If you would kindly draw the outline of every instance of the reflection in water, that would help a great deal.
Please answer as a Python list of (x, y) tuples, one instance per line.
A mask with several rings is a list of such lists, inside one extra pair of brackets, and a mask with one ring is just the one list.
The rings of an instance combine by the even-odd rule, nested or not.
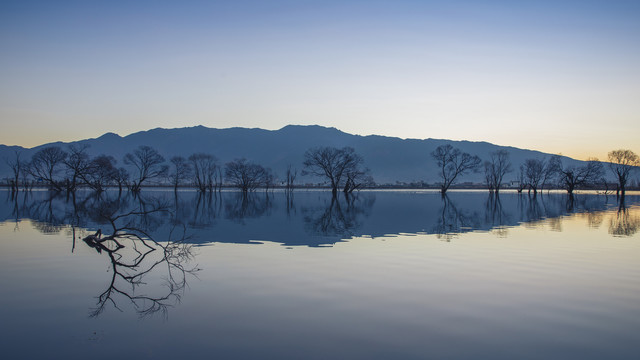
[[(442, 196), (442, 206), (440, 211), (441, 215), (437, 219), (436, 225), (433, 227), (433, 231), (438, 237), (448, 241), (457, 234), (470, 231), (480, 227), (480, 217), (477, 211), (461, 208), (460, 210), (449, 197), (447, 194)], [(485, 215), (485, 218), (490, 217), (494, 217)], [(493, 211), (493, 207), (492, 205), (490, 210)]]
[(344, 197), (340, 196), (332, 197), (325, 203), (320, 206), (304, 206), (302, 210), (306, 230), (309, 234), (332, 237), (348, 238), (357, 234), (357, 230), (362, 227), (363, 218), (367, 217), (375, 201), (375, 197), (358, 194), (344, 194)]
[[(278, 192), (244, 194), (233, 191), (202, 194), (198, 192), (146, 191), (136, 196), (106, 191), (99, 195), (89, 192), (71, 196), (43, 191), (35, 191), (16, 195), (7, 192), (6, 201), (0, 204), (0, 219), (18, 220), (25, 218), (36, 220), (38, 229), (44, 233), (58, 233), (68, 225), (75, 229), (94, 231), (109, 225), (109, 218), (119, 214), (136, 214), (131, 219), (130, 227), (149, 232), (149, 236), (164, 239), (176, 227), (185, 227), (191, 236), (191, 243), (221, 242), (250, 243), (257, 241), (269, 241), (289, 245), (304, 245), (311, 246), (330, 245), (342, 240), (364, 235), (375, 237), (391, 234), (410, 233), (435, 234), (442, 239), (450, 240), (457, 234), (472, 231), (490, 231), (499, 236), (508, 236), (508, 228), (523, 224), (528, 228), (545, 227), (562, 232), (564, 215), (585, 213), (592, 228), (599, 227), (605, 220), (605, 212), (619, 207), (615, 198), (594, 194), (578, 194), (570, 197), (563, 193), (550, 193), (533, 196), (504, 192), (499, 195), (482, 192), (452, 192), (443, 197), (435, 192), (406, 192), (364, 191), (353, 195), (332, 197), (330, 193), (320, 191)], [(633, 231), (638, 221), (626, 211), (627, 206), (623, 203), (616, 219), (611, 219), (612, 235)], [(626, 204), (632, 206), (640, 202), (638, 195), (626, 195)], [(146, 211), (158, 207), (163, 207), (170, 211)]]
[[(540, 194), (536, 197), (506, 192), (494, 197), (485, 192), (450, 192), (443, 199), (438, 192), (405, 192), (365, 191), (346, 197), (318, 191), (255, 193), (245, 197), (236, 192), (206, 193), (145, 190), (137, 197), (107, 191), (100, 196), (79, 192), (75, 198), (36, 191), (0, 199), (0, 230), (0, 267), (2, 280), (0, 343), (9, 358), (48, 358), (52, 353), (65, 358), (112, 358), (124, 354), (137, 358), (221, 357), (232, 358), (468, 359), (473, 358), (512, 359), (527, 354), (536, 358), (627, 359), (637, 352), (640, 305), (640, 282), (637, 273), (639, 214), (638, 197), (627, 195), (625, 205), (613, 197), (577, 193), (572, 201), (564, 194)], [(425, 234), (430, 235), (351, 239), (331, 249), (283, 248), (279, 244), (319, 246), (336, 243), (354, 235)], [(199, 246), (197, 255), (204, 271), (194, 268), (193, 250), (197, 244), (213, 242), (215, 246)], [(195, 271), (201, 281), (187, 296), (183, 291)], [(56, 237), (35, 233), (29, 222), (45, 233), (63, 232)], [(148, 315), (168, 313), (172, 314), (170, 322)], [(78, 243), (70, 254), (71, 238)], [(262, 241), (279, 243), (247, 246)], [(131, 312), (148, 319), (139, 322)], [(494, 232), (509, 239), (495, 239)]]
[(243, 224), (245, 224), (245, 219), (256, 218), (263, 216), (268, 216), (271, 208), (271, 203), (269, 194), (267, 193), (261, 196), (263, 194), (250, 193), (236, 192), (224, 203), (225, 217), (230, 220)]
[(637, 213), (630, 213), (629, 208), (625, 206), (624, 199), (620, 205), (615, 215), (610, 217), (609, 229), (609, 233), (615, 236), (631, 236), (637, 233), (640, 228), (640, 216), (637, 215)]

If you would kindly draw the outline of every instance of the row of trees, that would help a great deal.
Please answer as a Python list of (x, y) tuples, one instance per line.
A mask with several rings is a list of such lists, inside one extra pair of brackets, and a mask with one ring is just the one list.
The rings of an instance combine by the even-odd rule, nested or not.
[[(107, 186), (117, 185), (121, 191), (125, 187), (134, 192), (139, 192), (143, 185), (161, 179), (168, 181), (176, 189), (183, 184), (191, 184), (201, 192), (220, 190), (224, 184), (235, 186), (244, 192), (253, 191), (259, 187), (268, 189), (276, 185), (276, 177), (272, 170), (244, 159), (238, 159), (221, 166), (214, 155), (203, 153), (195, 153), (188, 157), (175, 156), (170, 159), (170, 165), (166, 164), (165, 158), (154, 148), (147, 146), (141, 146), (123, 157), (123, 162), (128, 168), (116, 166), (117, 160), (111, 156), (101, 155), (92, 158), (88, 155), (88, 145), (71, 145), (66, 152), (58, 146), (46, 147), (37, 151), (29, 161), (22, 160), (19, 152), (15, 153), (15, 158), (7, 161), (14, 174), (8, 183), (16, 191), (20, 185), (27, 187), (34, 181), (46, 185), (52, 190), (74, 192), (79, 186), (86, 186), (100, 192)], [(318, 147), (309, 149), (305, 154), (303, 175), (309, 174), (326, 177), (330, 183), (334, 195), (340, 187), (346, 194), (373, 182), (368, 169), (363, 167), (364, 159), (351, 148)], [(286, 173), (285, 187), (291, 191), (298, 173), (290, 164)]]
[[(547, 159), (526, 159), (519, 169), (518, 186), (518, 193), (527, 188), (535, 194), (548, 185), (555, 185), (567, 190), (568, 194), (573, 194), (574, 190), (601, 183), (608, 187), (603, 164), (595, 158), (588, 159), (584, 166), (563, 165), (560, 155), (555, 155)], [(442, 145), (432, 152), (432, 157), (436, 160), (441, 181), (440, 186), (443, 195), (457, 179), (466, 173), (479, 171), (483, 163), (479, 156), (473, 156), (449, 145)], [(632, 150), (615, 150), (608, 153), (608, 167), (617, 179), (617, 190), (624, 195), (631, 172), (637, 169), (640, 165), (640, 158)], [(490, 191), (498, 192), (502, 185), (505, 175), (513, 171), (508, 152), (503, 149), (490, 154), (490, 158), (484, 162), (485, 181)]]
[[(276, 177), (271, 170), (245, 159), (238, 159), (221, 166), (214, 155), (196, 152), (187, 158), (180, 156), (171, 157), (169, 166), (158, 151), (148, 146), (141, 146), (123, 157), (123, 162), (128, 168), (116, 166), (117, 160), (111, 156), (101, 155), (90, 157), (87, 151), (89, 145), (70, 145), (66, 151), (57, 146), (46, 147), (36, 152), (29, 161), (23, 161), (17, 151), (14, 159), (7, 161), (13, 172), (9, 185), (17, 191), (19, 184), (26, 186), (33, 180), (46, 185), (53, 190), (73, 192), (80, 186), (87, 186), (100, 193), (107, 186), (127, 187), (133, 192), (139, 192), (143, 185), (161, 179), (177, 188), (184, 184), (192, 185), (202, 192), (220, 190), (224, 184), (234, 186), (245, 192), (253, 191), (259, 187), (268, 189), (276, 185)], [(364, 159), (353, 148), (315, 147), (305, 151), (302, 175), (310, 175), (326, 179), (334, 195), (340, 190), (346, 193), (374, 184), (369, 170), (364, 165)], [(527, 159), (519, 168), (518, 180), (519, 192), (525, 189), (534, 193), (548, 186), (560, 186), (572, 194), (574, 190), (598, 183), (605, 183), (603, 164), (596, 159), (589, 159), (584, 166), (563, 165), (560, 156), (553, 156), (547, 159)], [(450, 145), (441, 145), (430, 154), (437, 163), (440, 180), (440, 189), (443, 194), (466, 173), (479, 171), (484, 167), (485, 182), (490, 191), (497, 192), (501, 189), (506, 175), (514, 170), (506, 150), (495, 151), (484, 163), (479, 157), (462, 151)], [(640, 165), (639, 156), (629, 150), (616, 150), (609, 153), (609, 168), (616, 177), (619, 191), (624, 194), (631, 172)], [(292, 189), (298, 172), (290, 166), (286, 170), (284, 185), (288, 189)]]

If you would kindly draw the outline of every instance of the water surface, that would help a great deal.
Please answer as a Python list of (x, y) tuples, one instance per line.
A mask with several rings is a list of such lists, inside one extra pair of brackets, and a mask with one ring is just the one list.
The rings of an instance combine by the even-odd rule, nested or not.
[[(244, 197), (235, 191), (200, 197), (196, 192), (145, 191), (138, 197), (110, 191), (98, 197), (88, 191), (72, 197), (43, 191), (14, 195), (0, 191), (0, 287), (4, 290), (0, 302), (0, 346), (12, 357), (112, 358), (116, 356), (147, 358), (171, 358), (188, 356), (234, 358), (371, 358), (616, 359), (635, 357), (640, 329), (640, 221), (639, 196), (630, 193), (622, 205), (614, 195), (578, 194), (573, 199), (562, 193), (545, 193), (536, 197), (505, 192), (498, 197), (480, 191), (452, 192), (444, 199), (437, 192), (375, 191), (334, 198), (324, 191), (259, 193)], [(99, 242), (89, 236), (101, 231)]]

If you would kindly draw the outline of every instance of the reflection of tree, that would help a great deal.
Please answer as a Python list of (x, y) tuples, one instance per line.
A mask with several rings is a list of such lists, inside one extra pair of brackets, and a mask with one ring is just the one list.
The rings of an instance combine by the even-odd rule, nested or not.
[[(294, 215), (296, 213), (296, 209), (294, 201), (294, 195), (292, 189), (293, 188), (291, 188), (286, 191), (285, 195), (286, 205), (286, 213), (288, 218), (290, 218), (293, 212)], [(291, 175), (289, 174), (290, 170), (288, 170), (288, 176), (293, 176), (294, 180), (295, 179), (295, 175)]]
[[(189, 225), (195, 228), (204, 228), (212, 225), (216, 219), (222, 205), (222, 197), (221, 193), (215, 192), (211, 192), (207, 193), (203, 192), (199, 192), (193, 206), (193, 215), (189, 221)], [(183, 220), (189, 217), (182, 217)]]
[(636, 234), (640, 229), (640, 216), (637, 216), (635, 212), (630, 213), (629, 208), (625, 207), (624, 201), (621, 201), (619, 208), (615, 215), (610, 218), (609, 229), (609, 233), (615, 236), (630, 236)]
[(598, 211), (594, 212), (588, 212), (587, 215), (587, 219), (588, 225), (589, 227), (594, 229), (599, 228), (602, 224), (604, 220), (604, 212), (602, 211)]
[(268, 193), (260, 194), (253, 193), (235, 192), (233, 195), (232, 199), (226, 200), (224, 205), (226, 218), (232, 220), (243, 223), (245, 218), (256, 218), (264, 215), (268, 215), (269, 211), (272, 207), (272, 203)]
[[(157, 313), (161, 313), (166, 316), (168, 308), (178, 303), (187, 285), (187, 276), (195, 273), (199, 269), (186, 267), (187, 263), (193, 260), (192, 246), (184, 242), (185, 238), (184, 234), (177, 240), (172, 240), (172, 233), (165, 242), (159, 242), (150, 237), (145, 231), (131, 227), (140, 221), (131, 218), (143, 217), (165, 209), (155, 207), (144, 211), (132, 211), (125, 214), (113, 215), (107, 219), (111, 225), (111, 235), (102, 236), (101, 230), (84, 238), (84, 242), (101, 254), (105, 254), (109, 257), (112, 275), (107, 289), (99, 295), (96, 307), (90, 313), (91, 318), (100, 315), (105, 309), (108, 304), (122, 311), (118, 304), (122, 300), (128, 300), (135, 308), (141, 317)], [(152, 281), (164, 278), (162, 286), (152, 286)]]
[(437, 237), (449, 241), (459, 233), (467, 232), (480, 227), (479, 214), (476, 212), (471, 212), (458, 209), (450, 199), (448, 195), (445, 194), (442, 198), (441, 216), (438, 218), (433, 230)]
[(500, 236), (506, 236), (508, 230), (503, 226), (509, 222), (510, 216), (503, 209), (502, 203), (500, 199), (499, 193), (497, 192), (490, 192), (485, 205), (485, 223), (489, 225)]
[(533, 195), (535, 196), (528, 196), (528, 201), (526, 209), (526, 219), (534, 222), (543, 219), (545, 216), (544, 206), (541, 207), (540, 202), (544, 200), (540, 197)]
[(337, 196), (331, 197), (329, 205), (321, 209), (307, 208), (303, 208), (305, 228), (308, 232), (315, 235), (328, 236), (350, 237), (355, 234), (355, 230), (361, 227), (363, 217), (368, 215), (375, 201), (375, 197), (368, 194), (345, 194), (344, 197)]

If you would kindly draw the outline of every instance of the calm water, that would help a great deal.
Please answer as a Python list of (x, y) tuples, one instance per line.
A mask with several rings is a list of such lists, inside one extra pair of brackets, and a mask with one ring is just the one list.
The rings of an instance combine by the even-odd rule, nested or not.
[(69, 198), (41, 191), (15, 196), (0, 190), (0, 345), (6, 358), (182, 358), (186, 356), (214, 358), (338, 359), (627, 359), (637, 357), (640, 332), (640, 195), (628, 194), (621, 208), (614, 195), (578, 194), (572, 201), (562, 192), (531, 197), (508, 192), (492, 198), (485, 192), (451, 192), (445, 199), (435, 192), (388, 191), (362, 192), (349, 198), (320, 191), (241, 195), (232, 191), (204, 198), (194, 192), (144, 191), (139, 198), (109, 192), (98, 198), (88, 192)]

